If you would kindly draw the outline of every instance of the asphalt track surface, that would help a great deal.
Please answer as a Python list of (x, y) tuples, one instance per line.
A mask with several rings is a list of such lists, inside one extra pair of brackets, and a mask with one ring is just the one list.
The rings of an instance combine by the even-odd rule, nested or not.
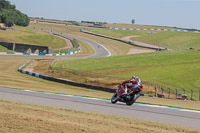
[[(111, 104), (111, 101), (91, 99), (69, 96), (44, 93), (28, 91), (19, 90), (4, 88), (0, 87), (0, 99), (4, 99), (9, 100), (22, 102), (26, 103), (42, 105), (72, 109), (83, 111), (98, 113), (117, 116), (124, 117), (133, 118), (169, 124), (183, 126), (198, 129), (200, 129), (200, 112), (196, 111), (182, 111), (174, 109), (166, 109), (158, 107), (139, 105), (135, 104), (131, 106), (128, 106), (122, 103)], [(69, 60), (76, 59), (93, 58), (110, 56), (109, 51), (96, 42), (88, 39), (76, 36), (69, 35), (65, 35), (83, 40), (89, 44), (96, 52), (92, 55), (87, 57), (44, 57), (41, 56), (35, 57), (28, 56), (30, 57), (8, 56), (0, 56), (0, 59), (56, 59), (62, 59)]]
[(200, 112), (193, 112), (181, 111), (170, 109), (166, 109), (154, 107), (149, 106), (151, 107), (140, 105), (136, 105), (128, 106), (122, 103), (119, 103), (113, 104), (108, 100), (91, 99), (79, 97), (70, 96), (66, 95), (62, 95), (46, 93), (37, 92), (20, 90), (10, 89), (4, 88), (0, 88), (0, 98), (3, 99), (22, 102), (27, 103), (33, 104), (50, 106), (57, 107), (72, 109), (89, 112), (92, 112), (116, 116), (133, 118), (145, 120), (158, 122), (165, 123), (182, 126), (189, 127), (197, 129), (200, 129), (199, 122), (200, 124)]

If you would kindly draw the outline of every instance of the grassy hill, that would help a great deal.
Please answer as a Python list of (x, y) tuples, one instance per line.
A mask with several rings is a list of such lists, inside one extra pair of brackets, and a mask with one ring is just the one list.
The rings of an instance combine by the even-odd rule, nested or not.
[(28, 28), (20, 27), (15, 25), (14, 30), (10, 30), (2, 31), (0, 29), (0, 41), (3, 42), (12, 42), (19, 43), (30, 44), (42, 46), (49, 46), (53, 48), (61, 48), (66, 46), (65, 40), (64, 40), (60, 38), (56, 37), (44, 32), (38, 31)]
[(153, 44), (160, 46), (169, 48), (174, 49), (187, 49), (192, 47), (193, 48), (200, 48), (200, 34), (198, 33), (182, 32), (164, 31), (163, 32), (159, 32), (152, 34), (145, 34), (140, 37), (136, 38), (132, 38), (132, 40), (134, 40), (148, 43)]
[[(92, 59), (81, 60), (67, 61), (57, 61), (53, 67), (59, 69), (56, 73), (68, 78), (73, 77), (72, 73), (76, 75), (80, 80), (84, 82), (89, 83), (99, 82), (103, 84), (110, 84), (109, 81), (110, 80), (111, 83), (115, 83), (115, 78), (118, 77), (128, 79), (133, 75), (137, 75), (145, 84), (150, 84), (158, 86), (162, 86), (165, 88), (170, 88), (174, 89), (176, 88), (180, 89), (184, 89), (189, 92), (190, 90), (194, 90), (196, 93), (194, 94), (196, 99), (198, 99), (198, 92), (200, 89), (200, 77), (199, 73), (200, 59), (200, 52), (196, 51), (182, 50), (173, 50), (169, 51), (151, 53), (132, 55), (120, 56), (104, 58)], [(68, 71), (69, 75), (63, 73), (63, 71)], [(112, 77), (108, 80), (108, 77), (110, 76)], [(72, 79), (76, 81), (76, 78)]]

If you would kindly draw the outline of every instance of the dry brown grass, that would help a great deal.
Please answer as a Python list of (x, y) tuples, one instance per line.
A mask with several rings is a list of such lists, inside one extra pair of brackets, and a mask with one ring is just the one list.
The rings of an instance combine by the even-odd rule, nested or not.
[(119, 117), (100, 114), (90, 113), (61, 108), (57, 108), (27, 104), (2, 100), (0, 100), (0, 132), (10, 132), (8, 133), (17, 132), (21, 133), (26, 132), (39, 132), (44, 133), (42, 132), (55, 133), (55, 132), (62, 133), (66, 132), (75, 133), (79, 132), (94, 133), (101, 133), (128, 132), (133, 133), (131, 132), (144, 133), (159, 133), (163, 132), (176, 133), (196, 133), (200, 132), (199, 130), (192, 129), (183, 127), (173, 126), (165, 124), (156, 123), (139, 120), (135, 119), (131, 119)]

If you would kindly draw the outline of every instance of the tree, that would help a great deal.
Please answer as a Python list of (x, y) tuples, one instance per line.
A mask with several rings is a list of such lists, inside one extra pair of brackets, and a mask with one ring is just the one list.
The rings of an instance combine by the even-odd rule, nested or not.
[(14, 22), (14, 17), (13, 19), (12, 11), (6, 10), (7, 9), (2, 9), (1, 16), (1, 22), (4, 23), (9, 27), (13, 26)]
[(29, 23), (29, 19), (27, 15), (22, 13), (18, 10), (17, 9), (14, 13), (15, 18), (14, 21), (15, 24), (21, 26), (27, 26)]
[(15, 9), (17, 7), (15, 5), (11, 5), (9, 1), (5, 0), (0, 0), (0, 9)]
[(29, 17), (25, 14), (24, 14), (18, 10), (17, 10), (15, 5), (11, 5), (9, 1), (5, 0), (0, 0), (0, 23), (4, 23), (9, 27), (13, 26), (15, 24), (21, 26), (28, 26), (29, 24)]

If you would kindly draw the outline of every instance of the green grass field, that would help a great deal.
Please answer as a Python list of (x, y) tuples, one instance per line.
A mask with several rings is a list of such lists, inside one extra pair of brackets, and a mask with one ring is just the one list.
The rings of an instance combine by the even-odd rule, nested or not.
[(134, 40), (148, 43), (158, 45), (156, 46), (168, 47), (166, 48), (177, 49), (181, 49), (196, 48), (200, 49), (200, 34), (198, 33), (183, 32), (167, 31), (162, 31), (164, 32), (159, 32), (152, 34), (145, 34), (140, 37), (136, 38), (131, 38)]
[(52, 48), (61, 48), (66, 46), (65, 40), (62, 39), (51, 35), (47, 33), (39, 31), (24, 27), (14, 26), (14, 30), (12, 30), (0, 31), (0, 41), (4, 42), (8, 42), (30, 44), (44, 46), (48, 46)]
[(125, 31), (117, 30), (105, 29), (95, 28), (91, 28), (87, 30), (101, 34), (119, 38), (127, 36), (136, 35), (139, 37), (135, 37), (131, 39), (137, 41), (138, 41), (146, 43), (153, 44), (158, 46), (165, 47), (172, 49), (187, 49), (192, 47), (193, 48), (200, 48), (200, 34), (198, 33), (185, 32), (167, 31), (155, 31), (157, 32), (152, 34), (146, 33), (149, 31)]
[[(148, 83), (153, 85), (162, 86), (166, 88), (170, 88), (175, 89), (175, 88), (189, 90), (187, 91), (193, 90), (197, 93), (194, 94), (196, 99), (198, 99), (198, 92), (200, 89), (200, 78), (199, 74), (200, 58), (200, 51), (181, 50), (171, 51), (158, 52), (152, 53), (140, 54), (134, 55), (120, 56), (104, 58), (92, 59), (69, 61), (58, 61), (52, 66), (58, 69), (68, 69), (74, 73), (73, 71), (77, 71), (77, 76), (83, 75), (87, 75), (91, 74), (96, 77), (105, 77), (110, 76), (115, 77), (119, 77), (127, 79), (131, 77), (131, 75), (136, 75), (141, 78), (144, 83)], [(71, 78), (68, 75), (67, 78)]]

